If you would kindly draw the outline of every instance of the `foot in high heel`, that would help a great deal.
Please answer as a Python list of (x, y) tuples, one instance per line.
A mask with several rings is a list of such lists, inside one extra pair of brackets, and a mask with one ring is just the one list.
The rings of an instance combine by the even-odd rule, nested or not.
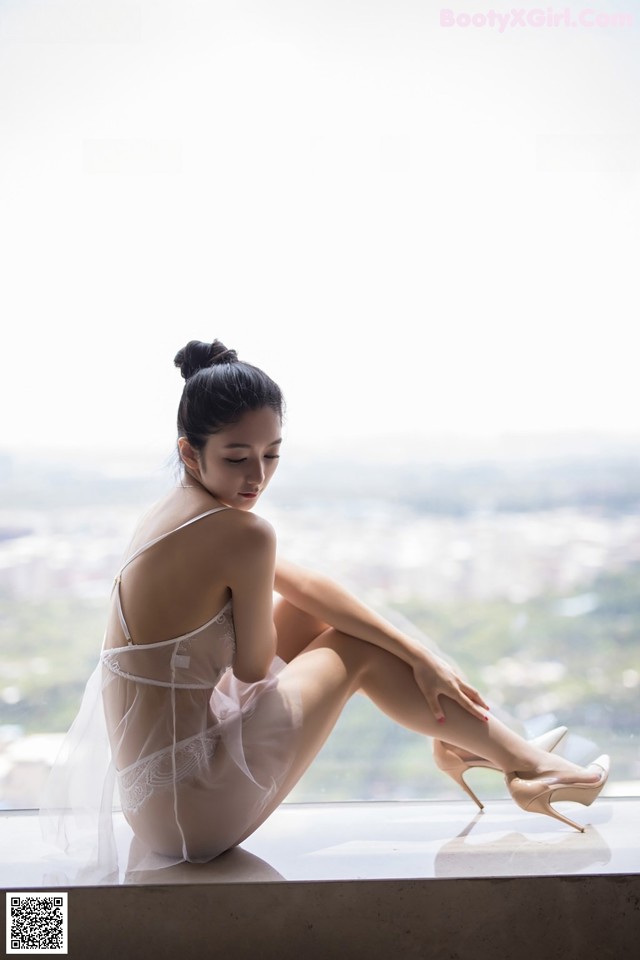
[[(485, 807), (465, 781), (463, 775), (467, 770), (478, 767), (496, 770), (501, 769), (490, 761), (479, 757), (468, 757), (464, 760), (458, 752), (458, 748), (439, 740), (433, 740), (433, 747), (434, 760), (438, 768), (449, 775), (473, 800), (481, 811)], [(566, 734), (567, 730), (566, 726), (561, 726), (529, 741), (531, 745), (547, 752), (552, 752)]]
[(519, 777), (516, 773), (507, 775), (506, 782), (512, 798), (521, 808), (529, 812), (536, 812), (547, 815), (571, 826), (583, 833), (585, 828), (561, 814), (551, 806), (551, 801), (576, 801), (588, 807), (597, 797), (607, 782), (609, 770), (609, 757), (603, 754), (587, 768), (599, 774), (598, 780), (589, 782), (558, 782), (543, 775), (539, 778), (527, 779)]

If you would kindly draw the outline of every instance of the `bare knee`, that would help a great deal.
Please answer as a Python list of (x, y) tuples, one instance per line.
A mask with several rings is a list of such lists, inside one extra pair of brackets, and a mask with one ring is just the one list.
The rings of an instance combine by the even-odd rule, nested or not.
[(308, 646), (313, 639), (327, 629), (327, 624), (307, 614), (283, 598), (279, 598), (274, 609), (274, 620), (277, 636), (277, 653), (285, 662), (289, 662)]
[(369, 669), (379, 650), (376, 646), (330, 626), (310, 646), (325, 646), (335, 650), (344, 665), (351, 683), (352, 692), (359, 690)]

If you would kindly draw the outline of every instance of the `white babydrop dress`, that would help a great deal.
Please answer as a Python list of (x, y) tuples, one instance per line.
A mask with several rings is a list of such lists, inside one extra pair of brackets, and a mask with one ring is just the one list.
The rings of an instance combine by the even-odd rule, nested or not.
[[(255, 684), (238, 681), (232, 671), (235, 649), (232, 599), (205, 624), (183, 636), (142, 644), (133, 643), (123, 614), (120, 597), (121, 571), (146, 549), (192, 523), (226, 508), (222, 507), (205, 512), (140, 547), (121, 568), (114, 582), (115, 603), (127, 645), (107, 649), (104, 641), (97, 666), (88, 681), (78, 714), (63, 742), (40, 802), (42, 836), (82, 862), (81, 882), (118, 882), (123, 867), (127, 872), (155, 869), (184, 861), (207, 862), (233, 846), (259, 825), (290, 767), (301, 722), (300, 699), (279, 689), (278, 676), (285, 663), (276, 656), (266, 677)], [(128, 825), (130, 842), (124, 856), (114, 831), (114, 816), (123, 817)]]

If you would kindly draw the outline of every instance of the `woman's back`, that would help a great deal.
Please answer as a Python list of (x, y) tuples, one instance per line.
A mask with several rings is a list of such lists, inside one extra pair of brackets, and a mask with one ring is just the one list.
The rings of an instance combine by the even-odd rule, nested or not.
[[(145, 554), (156, 553), (155, 564), (149, 564), (138, 576), (138, 585), (165, 579), (180, 556), (180, 536), (189, 527), (228, 508), (218, 506), (188, 519), (176, 528), (166, 531), (138, 547), (121, 568), (115, 580), (112, 596), (112, 610), (101, 658), (103, 670), (103, 699), (108, 730), (117, 770), (121, 770), (175, 744), (200, 735), (214, 723), (209, 706), (209, 699), (214, 687), (232, 664), (235, 647), (231, 600), (229, 599), (204, 622), (177, 635), (149, 639), (148, 631), (141, 643), (133, 638), (121, 601), (122, 573), (132, 564), (139, 563)], [(163, 597), (179, 605), (179, 614), (184, 618), (184, 603), (169, 590)], [(132, 589), (132, 608), (140, 607), (141, 602)], [(164, 634), (164, 625), (158, 631)]]
[(140, 645), (167, 640), (195, 631), (231, 599), (224, 563), (234, 531), (234, 518), (224, 516), (233, 512), (209, 498), (196, 498), (179, 489), (156, 505), (141, 521), (128, 548), (127, 557), (116, 576), (105, 636), (104, 649), (118, 648), (130, 642)]

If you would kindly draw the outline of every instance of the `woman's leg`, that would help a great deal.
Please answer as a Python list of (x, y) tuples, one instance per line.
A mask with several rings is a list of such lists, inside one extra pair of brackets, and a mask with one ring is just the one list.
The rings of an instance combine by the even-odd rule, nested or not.
[[(376, 646), (328, 628), (291, 659), (280, 675), (279, 688), (301, 698), (303, 720), (293, 762), (285, 781), (260, 820), (264, 820), (290, 792), (321, 749), (351, 695), (360, 689), (390, 717), (409, 729), (427, 736), (438, 737), (473, 754), (490, 760), (504, 771), (531, 774), (551, 773), (560, 780), (594, 781), (597, 776), (564, 759), (537, 749), (493, 717), (487, 722), (477, 719), (448, 698), (445, 706), (446, 724), (437, 723), (414, 679), (412, 670), (405, 662)], [(296, 618), (290, 613), (292, 624)]]
[(274, 620), (277, 636), (277, 655), (287, 663), (304, 650), (313, 640), (327, 629), (329, 625), (307, 614), (283, 598), (279, 598), (274, 607)]
[(302, 646), (319, 623), (284, 600), (279, 606), (274, 619), (279, 628), (278, 652), (288, 662), (279, 675), (278, 688), (302, 700), (302, 722), (291, 767), (281, 786), (259, 818), (237, 842), (241, 842), (258, 828), (289, 794), (323, 746), (349, 698), (358, 690), (364, 692), (390, 717), (409, 729), (428, 736), (437, 737), (474, 755), (490, 760), (503, 771), (537, 776), (546, 773), (560, 781), (593, 782), (598, 776), (562, 758), (535, 748), (496, 719), (479, 720), (447, 697), (444, 707), (447, 722), (440, 724), (436, 721), (413, 677), (413, 671), (405, 662), (377, 646), (328, 628)]
[[(354, 691), (360, 688), (389, 716), (411, 730), (441, 739), (474, 756), (490, 760), (505, 772), (520, 772), (534, 775), (549, 771), (550, 755), (534, 747), (495, 718), (490, 717), (488, 723), (477, 720), (455, 702), (447, 699), (445, 707), (446, 723), (437, 725), (413, 678), (413, 673), (407, 664), (377, 647), (331, 629), (284, 600), (280, 600), (274, 614), (278, 636), (278, 653), (289, 665), (283, 679), (302, 694), (305, 725), (300, 759), (303, 769), (294, 779), (290, 789), (322, 746), (345, 704)], [(552, 755), (553, 771), (563, 779), (575, 779), (576, 775), (583, 775), (586, 781), (595, 777), (564, 758)], [(304, 653), (305, 659), (297, 663), (291, 663)], [(307, 655), (323, 649), (311, 659)]]

